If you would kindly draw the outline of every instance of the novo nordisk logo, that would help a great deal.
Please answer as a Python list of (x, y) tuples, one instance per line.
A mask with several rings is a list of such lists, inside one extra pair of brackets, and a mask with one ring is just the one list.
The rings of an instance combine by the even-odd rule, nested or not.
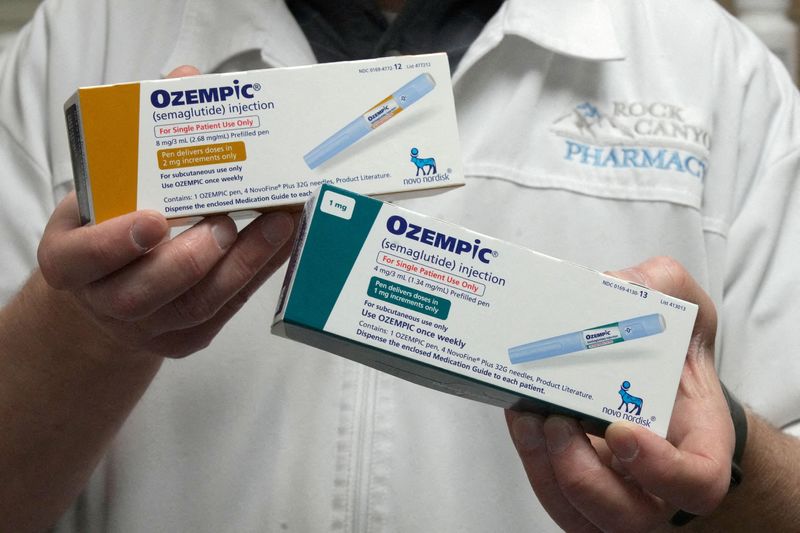
[(660, 102), (627, 102), (617, 101), (605, 110), (590, 102), (583, 102), (555, 120), (551, 127), (551, 131), (565, 140), (564, 159), (570, 163), (602, 168), (636, 168), (685, 173), (702, 180), (706, 176), (708, 155), (711, 147), (711, 134), (696, 115), (687, 108)]
[(252, 99), (256, 96), (253, 94), (261, 89), (261, 85), (257, 83), (240, 85), (239, 80), (233, 80), (232, 85), (184, 90), (168, 91), (163, 89), (159, 89), (152, 92), (150, 98), (152, 105), (157, 108), (164, 108), (170, 106), (178, 106), (225, 101), (232, 98), (239, 99)]
[(619, 392), (622, 401), (617, 410), (621, 410), (625, 406), (625, 412), (637, 415), (641, 414), (643, 403), (643, 399), (632, 395), (628, 391), (631, 385), (629, 381), (625, 380), (621, 385)]
[(419, 172), (422, 171), (423, 175), (427, 176), (432, 174), (436, 174), (437, 170), (436, 166), (436, 162), (434, 158), (420, 158), (418, 148), (412, 147), (410, 151), (410, 160), (417, 168), (416, 176), (419, 176)]
[(467, 241), (408, 222), (405, 218), (399, 215), (393, 215), (387, 220), (386, 227), (390, 233), (400, 236), (460, 255), (465, 254), (486, 264), (490, 263), (492, 257), (497, 257), (497, 252), (482, 246), (480, 239), (476, 239), (472, 242)]
[(630, 381), (624, 380), (621, 385), (618, 393), (621, 399), (620, 405), (615, 409), (607, 407), (602, 408), (603, 413), (611, 416), (629, 421), (645, 427), (651, 427), (651, 424), (657, 419), (654, 417), (648, 417), (642, 416), (642, 411), (644, 402), (643, 398), (634, 395), (629, 392), (631, 385)]

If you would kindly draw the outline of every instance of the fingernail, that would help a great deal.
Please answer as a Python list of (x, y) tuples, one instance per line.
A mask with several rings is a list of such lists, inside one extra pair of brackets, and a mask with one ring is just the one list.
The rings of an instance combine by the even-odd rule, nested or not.
[(622, 462), (631, 462), (637, 457), (639, 450), (638, 442), (635, 433), (630, 429), (620, 424), (616, 424), (607, 431), (606, 438), (607, 443), (613, 454)]
[(520, 451), (533, 451), (540, 447), (544, 441), (544, 435), (542, 427), (542, 419), (533, 415), (525, 414), (518, 416), (512, 424), (512, 430), (515, 442)]
[(213, 224), (211, 228), (212, 234), (221, 249), (225, 250), (231, 246), (235, 242), (237, 235), (235, 229), (232, 229), (230, 224), (219, 222)]
[(148, 250), (160, 243), (164, 236), (164, 232), (162, 222), (149, 216), (144, 216), (135, 221), (130, 228), (130, 235), (136, 245), (143, 250)]
[(568, 448), (571, 442), (573, 435), (572, 428), (566, 420), (560, 417), (549, 417), (545, 423), (543, 428), (546, 439), (548, 451), (553, 454), (557, 454), (562, 452)]
[(277, 246), (283, 244), (291, 235), (293, 231), (293, 225), (291, 217), (287, 214), (283, 212), (275, 212), (263, 216), (261, 222), (261, 232), (266, 241), (272, 245)]

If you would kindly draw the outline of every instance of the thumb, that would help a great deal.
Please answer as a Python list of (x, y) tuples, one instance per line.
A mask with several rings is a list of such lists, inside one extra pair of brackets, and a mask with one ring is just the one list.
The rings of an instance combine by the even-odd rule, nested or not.
[(698, 515), (709, 514), (717, 507), (727, 492), (730, 479), (730, 464), (718, 458), (730, 457), (729, 450), (725, 449), (726, 441), (706, 432), (694, 435), (689, 444), (681, 449), (674, 447), (671, 443), (648, 430), (627, 422), (615, 422), (608, 427), (605, 437), (609, 449), (624, 466), (627, 473), (633, 476), (644, 489), (676, 507)]
[(715, 338), (717, 326), (717, 315), (715, 306), (709, 295), (679, 262), (669, 257), (655, 257), (633, 267), (619, 271), (607, 272), (608, 275), (636, 283), (663, 293), (698, 305), (698, 313), (692, 334), (692, 343), (696, 349), (690, 351), (690, 355), (697, 354), (713, 359)]

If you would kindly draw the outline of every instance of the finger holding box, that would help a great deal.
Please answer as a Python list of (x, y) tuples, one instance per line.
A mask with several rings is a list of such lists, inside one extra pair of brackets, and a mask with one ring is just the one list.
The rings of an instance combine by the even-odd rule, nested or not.
[(698, 304), (699, 310), (682, 375), (672, 419), (666, 439), (633, 424), (622, 422), (612, 423), (606, 431), (605, 441), (613, 456), (610, 461), (599, 455), (576, 422), (565, 417), (553, 416), (543, 420), (533, 415), (507, 411), (510, 432), (535, 492), (552, 517), (565, 528), (592, 526), (600, 530), (648, 530), (664, 525), (679, 508), (695, 514), (709, 515), (720, 503), (728, 490), (734, 441), (731, 419), (713, 363), (716, 314), (712, 301), (680, 264), (668, 258), (655, 258), (631, 269), (610, 274)]

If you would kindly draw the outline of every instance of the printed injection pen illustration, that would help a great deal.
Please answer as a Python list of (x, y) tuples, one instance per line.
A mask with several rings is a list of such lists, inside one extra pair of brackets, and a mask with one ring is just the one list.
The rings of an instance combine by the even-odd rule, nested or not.
[(310, 169), (314, 169), (351, 146), (372, 131), (402, 111), (418, 101), (434, 89), (436, 84), (434, 79), (429, 73), (424, 73), (417, 76), (390, 95), (373, 106), (344, 127), (332, 135), (304, 156), (304, 160)]
[(661, 314), (651, 314), (601, 326), (557, 336), (509, 348), (508, 352), (511, 364), (517, 364), (540, 360), (617, 343), (641, 338), (659, 334), (665, 331), (666, 326), (664, 318)]

